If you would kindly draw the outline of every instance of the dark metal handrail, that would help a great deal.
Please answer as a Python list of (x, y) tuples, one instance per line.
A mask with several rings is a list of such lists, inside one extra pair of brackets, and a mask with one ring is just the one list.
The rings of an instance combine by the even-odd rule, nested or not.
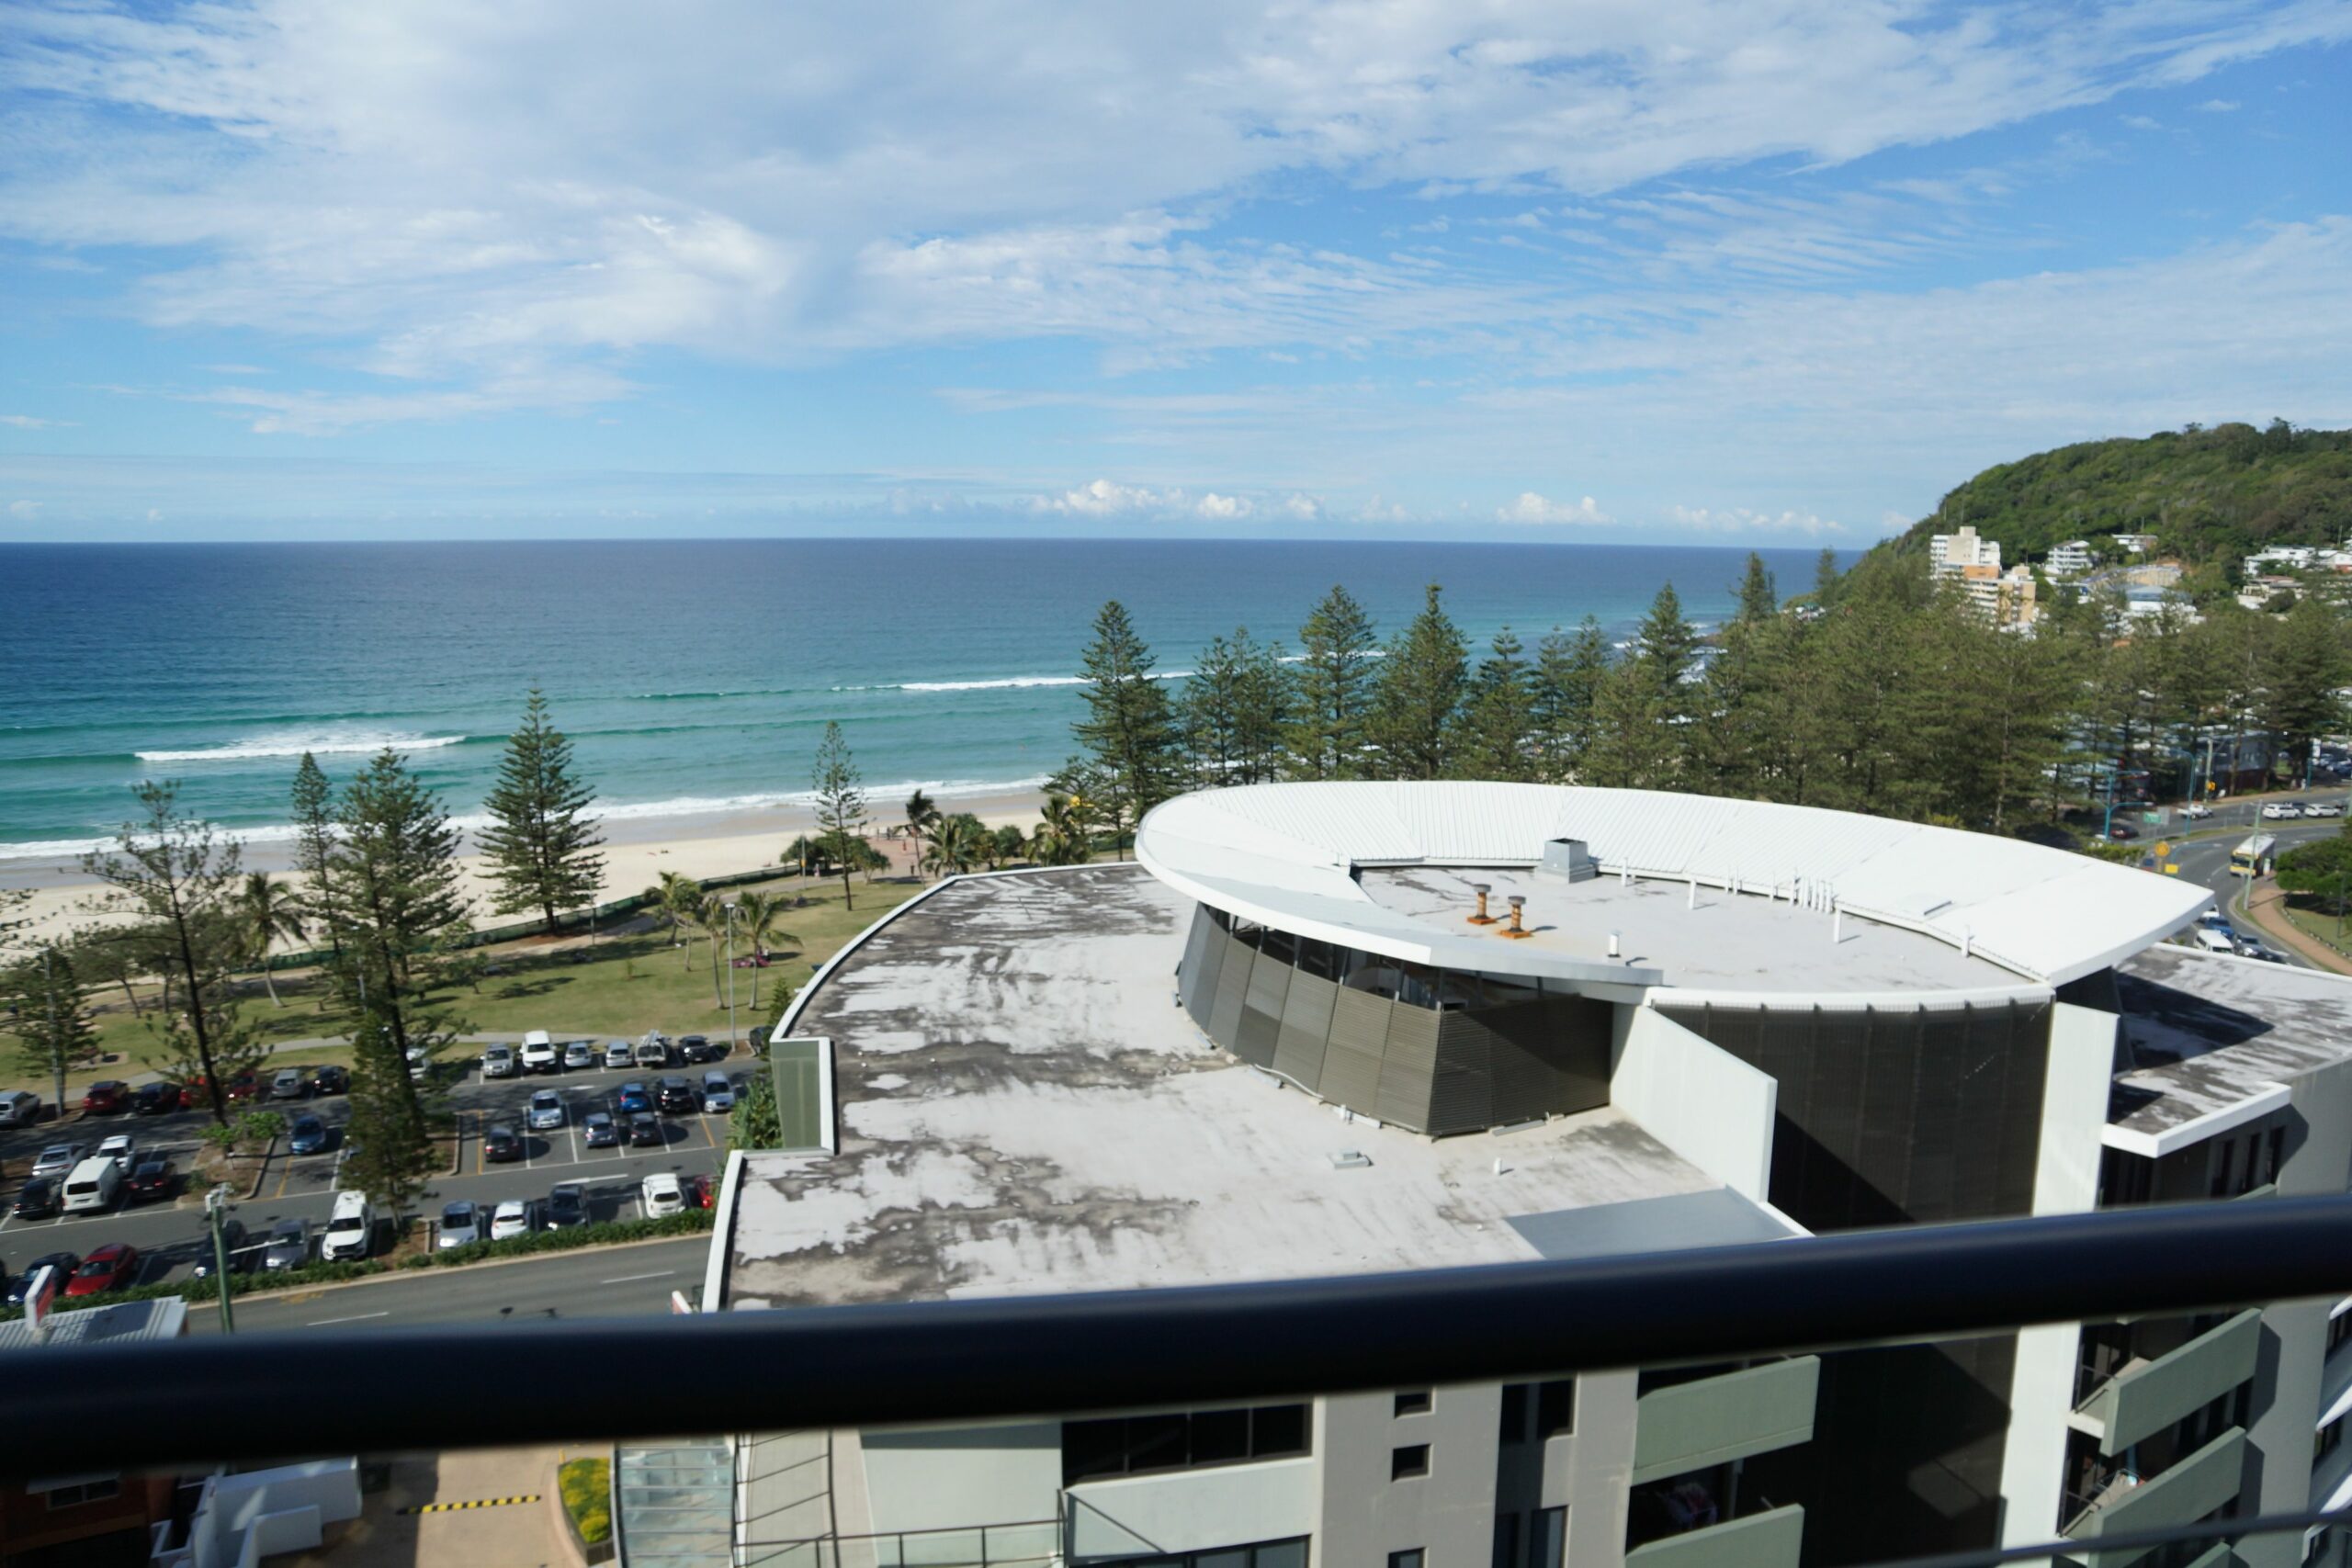
[[(724, 1314), (679, 1318), (379, 1331), (328, 1348), (311, 1332), (13, 1353), (0, 1382), (0, 1476), (285, 1457), (294, 1427), (249, 1414), (300, 1409), (303, 1452), (387, 1452), (820, 1426), (870, 1426), (1080, 1412), (1506, 1379), (1999, 1331), (2017, 1325), (2352, 1293), (2352, 1198), (2169, 1207), (1860, 1233), (1663, 1254), (1265, 1283)], [(685, 1364), (730, 1368), (723, 1380), (640, 1380), (623, 1399), (577, 1369), (640, 1362), (654, 1334)], [(352, 1375), (334, 1398), (318, 1397), (317, 1371), (325, 1356), (348, 1360)], [(452, 1400), (452, 1391), (520, 1387), (530, 1399)]]

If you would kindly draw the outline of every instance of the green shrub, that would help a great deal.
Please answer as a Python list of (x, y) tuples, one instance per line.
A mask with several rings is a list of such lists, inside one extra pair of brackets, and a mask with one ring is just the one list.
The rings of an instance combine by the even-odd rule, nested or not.
[(583, 1544), (594, 1546), (608, 1540), (611, 1534), (609, 1461), (600, 1458), (583, 1458), (565, 1461), (559, 1470), (560, 1494), (566, 1512)]

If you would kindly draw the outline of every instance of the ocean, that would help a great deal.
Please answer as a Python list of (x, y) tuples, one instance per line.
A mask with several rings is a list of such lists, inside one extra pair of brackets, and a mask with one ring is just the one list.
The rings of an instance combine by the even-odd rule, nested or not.
[[(1425, 583), (1442, 583), (1450, 613), (1477, 644), (1508, 624), (1527, 642), (1591, 614), (1623, 639), (1669, 579), (1693, 620), (1713, 624), (1728, 611), (1747, 552), (1736, 548), (1352, 542), (769, 539), (752, 540), (0, 547), (7, 599), (0, 634), (0, 858), (70, 856), (96, 844), (124, 818), (140, 780), (176, 779), (187, 806), (259, 842), (282, 837), (291, 775), (306, 749), (338, 784), (387, 742), (401, 749), (462, 820), (478, 809), (529, 685), (540, 684), (609, 817), (673, 818), (741, 811), (801, 796), (823, 724), (837, 719), (886, 818), (917, 783), (942, 795), (991, 794), (1040, 782), (1070, 754), (1080, 654), (1102, 601), (1123, 600), (1166, 675), (1180, 676), (1209, 637), (1238, 627), (1295, 647), (1298, 625), (1333, 582), (1345, 583), (1388, 634), (1418, 612)], [(1814, 551), (1762, 551), (1786, 593), (1810, 585)]]

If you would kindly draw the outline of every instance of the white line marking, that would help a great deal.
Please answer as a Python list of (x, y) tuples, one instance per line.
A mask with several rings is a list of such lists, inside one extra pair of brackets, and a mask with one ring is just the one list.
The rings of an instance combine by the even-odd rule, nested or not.
[(389, 1310), (324, 1320), (315, 1320), (306, 1325), (308, 1326), (322, 1326), (389, 1316)]
[(678, 1270), (673, 1269), (638, 1274), (598, 1281), (601, 1285), (611, 1285), (673, 1277)]

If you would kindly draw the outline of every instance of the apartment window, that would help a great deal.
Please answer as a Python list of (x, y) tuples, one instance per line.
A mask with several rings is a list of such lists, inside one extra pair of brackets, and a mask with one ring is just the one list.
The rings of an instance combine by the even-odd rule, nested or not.
[(1533, 1515), (1526, 1568), (1565, 1568), (1566, 1506), (1538, 1509)]
[(71, 1481), (45, 1488), (47, 1506), (51, 1511), (117, 1497), (120, 1491), (119, 1477), (108, 1476)]
[(2154, 1161), (2119, 1150), (2103, 1150), (2100, 1181), (2100, 1202), (2102, 1207), (2117, 1207), (2149, 1202), (2153, 1197)]
[(1427, 1413), (1431, 1409), (1431, 1394), (1429, 1390), (1399, 1392), (1394, 1397), (1393, 1415), (1398, 1417)]
[(1425, 1552), (1423, 1549), (1415, 1548), (1389, 1552), (1387, 1556), (1387, 1568), (1425, 1568)]
[(2347, 1309), (2330, 1318), (2326, 1339), (2326, 1352), (2332, 1354), (2348, 1339), (2352, 1339), (2352, 1309)]
[(1137, 1561), (1136, 1568), (1307, 1568), (1306, 1539), (1295, 1538), (1283, 1540), (1223, 1548)]
[(1392, 1450), (1392, 1481), (1426, 1476), (1430, 1469), (1430, 1446), (1426, 1444), (1397, 1447)]
[(1062, 1434), (1064, 1485), (1108, 1476), (1206, 1467), (1306, 1454), (1308, 1450), (1307, 1408), (1304, 1404), (1275, 1406), (1144, 1416), (1063, 1423)]
[(2312, 1460), (2315, 1465), (2336, 1449), (2342, 1440), (2345, 1420), (2340, 1417), (2319, 1428), (2315, 1435)]
[(2236, 1143), (2233, 1139), (2220, 1140), (2213, 1156), (2213, 1171), (2209, 1196), (2218, 1199), (2229, 1195), (2235, 1163)]
[(1536, 1438), (1540, 1440), (1573, 1432), (1574, 1427), (1575, 1380), (1567, 1379), (1548, 1382), (1536, 1385)]
[(1507, 1384), (1502, 1387), (1498, 1426), (1498, 1439), (1504, 1446), (1524, 1442), (1527, 1436), (1528, 1384)]

